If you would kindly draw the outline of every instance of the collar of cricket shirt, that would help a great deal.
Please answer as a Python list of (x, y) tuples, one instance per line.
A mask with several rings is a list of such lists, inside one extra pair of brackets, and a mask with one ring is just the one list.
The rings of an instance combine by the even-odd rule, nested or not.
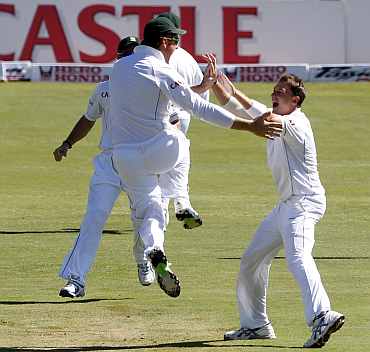
[(136, 47), (135, 47), (134, 51), (135, 53), (139, 53), (146, 56), (153, 56), (157, 58), (159, 60), (163, 62), (165, 62), (165, 59), (161, 51), (159, 50), (146, 45), (140, 45)]

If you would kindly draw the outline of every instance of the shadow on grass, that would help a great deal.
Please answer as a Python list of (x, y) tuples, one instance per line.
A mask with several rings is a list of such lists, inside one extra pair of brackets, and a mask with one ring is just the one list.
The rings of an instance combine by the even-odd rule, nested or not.
[[(0, 305), (23, 305), (44, 304), (50, 304), (54, 305), (61, 304), (80, 304), (97, 302), (104, 301), (113, 301), (130, 300), (135, 298), (126, 298), (108, 299), (104, 298), (88, 299), (71, 300), (65, 301), (0, 301)], [(1, 346), (0, 348), (0, 352), (2, 351)]]
[[(0, 231), (0, 234), (12, 234), (16, 235), (21, 234), (55, 234), (74, 233), (78, 233), (80, 229), (78, 228), (62, 228), (64, 229), (56, 230), (44, 230), (40, 231), (40, 230), (19, 231)], [(121, 231), (117, 230), (103, 230), (103, 234), (112, 234), (117, 235), (126, 234), (130, 234), (132, 233), (132, 229), (125, 229)]]
[[(314, 256), (314, 259), (317, 260), (370, 260), (370, 257), (360, 256)], [(238, 257), (220, 257), (216, 259), (223, 260), (239, 260), (242, 258)], [(276, 260), (287, 259), (283, 256), (277, 256), (273, 258)]]
[[(0, 352), (48, 352), (72, 352), (85, 351), (87, 352), (92, 351), (131, 350), (150, 349), (173, 348), (239, 348), (246, 348), (250, 347), (257, 348), (286, 349), (301, 349), (301, 346), (284, 346), (271, 344), (265, 345), (239, 344), (229, 344), (223, 340), (203, 340), (201, 341), (188, 341), (156, 344), (138, 345), (116, 346), (89, 346), (71, 347), (57, 348), (53, 347), (41, 348), (23, 348), (13, 347), (9, 348), (5, 347), (0, 347)], [(223, 344), (210, 344), (216, 342), (223, 342)]]

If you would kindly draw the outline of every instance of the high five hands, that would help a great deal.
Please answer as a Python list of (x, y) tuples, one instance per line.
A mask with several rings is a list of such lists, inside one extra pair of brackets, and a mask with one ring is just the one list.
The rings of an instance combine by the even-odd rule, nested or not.
[(202, 83), (202, 85), (208, 89), (212, 88), (213, 85), (217, 82), (218, 74), (216, 64), (216, 58), (213, 53), (208, 53), (201, 56), (207, 61), (207, 65)]

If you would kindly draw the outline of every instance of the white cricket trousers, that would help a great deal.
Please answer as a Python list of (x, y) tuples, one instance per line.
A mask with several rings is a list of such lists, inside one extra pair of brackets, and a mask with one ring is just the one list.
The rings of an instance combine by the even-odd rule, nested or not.
[(269, 322), (266, 310), (266, 293), (268, 285), (269, 272), (272, 260), (279, 250), (284, 246), (288, 269), (293, 275), (300, 288), (305, 310), (306, 323), (311, 327), (315, 315), (323, 311), (330, 310), (330, 302), (321, 280), (320, 276), (312, 255), (312, 251), (314, 244), (314, 226), (324, 214), (326, 206), (325, 195), (307, 197), (292, 197), (286, 201), (279, 203), (263, 221), (258, 228), (249, 246), (242, 256), (237, 284), (237, 294), (241, 327), (256, 328), (264, 325)]
[(189, 151), (189, 143), (184, 134), (175, 128), (169, 128), (161, 132), (151, 139), (142, 144), (123, 144), (115, 146), (113, 150), (113, 159), (115, 167), (127, 188), (127, 194), (130, 200), (131, 208), (131, 219), (134, 227), (134, 231), (139, 235), (143, 243), (145, 250), (145, 255), (149, 253), (153, 248), (158, 248), (164, 251), (164, 239), (165, 219), (162, 207), (162, 191), (159, 181), (159, 176), (166, 173), (175, 167), (184, 158), (188, 157)]
[(64, 259), (59, 275), (65, 279), (77, 278), (83, 284), (85, 284), (86, 276), (90, 269), (95, 259), (98, 248), (100, 244), (103, 229), (115, 203), (119, 195), (125, 188), (118, 174), (114, 171), (112, 163), (112, 154), (110, 151), (101, 153), (94, 158), (94, 173), (90, 180), (90, 184), (87, 208), (84, 218), (80, 226), (80, 232), (74, 243), (73, 247)]
[(180, 111), (179, 113), (178, 111), (178, 116), (180, 124), (180, 130), (186, 135), (188, 131), (191, 119), (191, 115), (188, 112), (184, 111)]
[[(190, 200), (188, 183), (190, 167), (190, 150), (188, 155), (183, 158), (174, 168), (167, 173), (160, 176), (160, 185), (162, 189), (162, 206), (165, 213), (166, 225), (169, 223), (169, 213), (168, 209), (170, 200), (173, 199), (176, 213), (183, 209), (192, 208)], [(183, 133), (186, 136), (190, 124), (191, 116), (187, 111), (180, 109), (176, 110), (176, 117), (179, 121), (177, 126)], [(190, 142), (188, 139), (189, 145), (190, 147)]]
[[(188, 190), (188, 181), (190, 166), (190, 152), (184, 152), (183, 156), (173, 168), (167, 172), (159, 175), (159, 184), (162, 194), (162, 208), (165, 218), (165, 231), (169, 221), (169, 212), (168, 208), (170, 199), (175, 199), (175, 207), (181, 207), (181, 209), (187, 208), (191, 208)], [(134, 243), (133, 252), (136, 262), (139, 263), (146, 261), (144, 253), (144, 244), (137, 232), (134, 232)], [(190, 141), (188, 141), (188, 142), (190, 146)]]
[[(190, 150), (188, 154), (187, 152), (182, 159), (177, 163), (174, 168), (165, 173), (160, 175), (159, 180), (159, 184), (162, 190), (162, 196), (163, 208), (166, 213), (168, 210), (168, 206), (170, 199), (176, 199), (175, 206), (177, 202), (180, 204), (182, 209), (187, 208), (191, 208), (191, 205), (189, 197), (189, 189), (188, 185), (189, 181), (190, 159)], [(190, 146), (190, 142), (188, 141), (188, 142)]]

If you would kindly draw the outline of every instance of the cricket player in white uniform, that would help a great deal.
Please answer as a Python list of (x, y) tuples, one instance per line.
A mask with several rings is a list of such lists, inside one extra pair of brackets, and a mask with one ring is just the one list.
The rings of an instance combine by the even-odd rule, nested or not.
[[(267, 159), (280, 196), (279, 202), (258, 228), (249, 246), (242, 256), (237, 286), (237, 295), (239, 307), (241, 328), (239, 330), (226, 332), (224, 336), (225, 340), (250, 339), (271, 339), (276, 337), (266, 311), (266, 293), (271, 262), (280, 249), (284, 247), (288, 267), (300, 288), (305, 310), (306, 323), (312, 328), (312, 334), (303, 347), (322, 347), (328, 340), (331, 334), (341, 328), (344, 322), (344, 315), (331, 310), (330, 301), (324, 288), (312, 254), (314, 243), (314, 227), (324, 214), (326, 207), (325, 191), (319, 179), (315, 141), (309, 120), (300, 108), (305, 97), (305, 90), (302, 80), (294, 75), (285, 75), (277, 82), (272, 94), (272, 119), (282, 122), (283, 130), (281, 137), (267, 142)], [(232, 94), (226, 106), (240, 116), (254, 118), (267, 110), (266, 106), (250, 99), (238, 90), (223, 76), (221, 81)], [(227, 99), (223, 99), (222, 94), (218, 91), (220, 83), (218, 83), (215, 92), (223, 104)]]
[[(178, 164), (175, 169), (162, 176), (160, 180), (162, 188), (163, 206), (165, 213), (167, 223), (168, 221), (168, 207), (170, 199), (174, 198), (174, 203), (176, 218), (180, 221), (184, 221), (184, 229), (191, 229), (202, 225), (202, 219), (196, 210), (192, 207), (189, 196), (188, 179), (190, 168), (190, 153), (189, 158)], [(201, 84), (203, 80), (203, 74), (198, 64), (193, 57), (185, 50), (178, 46), (169, 59), (169, 65), (175, 68), (178, 73), (183, 77), (184, 83), (191, 87), (196, 86)], [(170, 121), (175, 120), (179, 121), (178, 126), (183, 133), (187, 135), (191, 118), (191, 114), (182, 108), (172, 104), (170, 117)], [(180, 18), (174, 13), (169, 12), (160, 14), (157, 17), (166, 17), (174, 24), (176, 28), (180, 28)], [(201, 94), (202, 98), (209, 100), (209, 92), (208, 90)]]
[[(69, 149), (77, 142), (87, 135), (98, 119), (102, 120), (102, 131), (100, 143), (101, 153), (94, 158), (94, 173), (91, 178), (87, 208), (78, 236), (71, 250), (65, 258), (60, 271), (60, 276), (69, 281), (60, 291), (60, 296), (73, 298), (78, 297), (83, 297), (85, 294), (86, 276), (94, 262), (101, 239), (103, 229), (115, 203), (120, 193), (126, 190), (117, 172), (113, 169), (112, 160), (112, 144), (109, 132), (109, 122), (107, 118), (109, 110), (109, 81), (98, 83), (90, 98), (86, 112), (76, 124), (67, 138), (54, 152), (55, 161), (61, 161), (62, 157), (66, 157)], [(156, 278), (150, 262), (143, 257), (142, 250), (135, 237), (133, 250), (137, 265), (139, 282), (145, 286), (150, 285)], [(139, 43), (136, 37), (130, 36), (121, 40), (117, 49), (117, 58), (128, 56)]]
[[(57, 162), (67, 155), (68, 150), (79, 140), (87, 135), (94, 125), (95, 121), (101, 118), (102, 122), (102, 133), (100, 145), (102, 152), (94, 160), (95, 171), (91, 179), (87, 210), (77, 238), (71, 250), (65, 258), (60, 271), (60, 276), (69, 281), (60, 291), (61, 296), (70, 298), (81, 297), (85, 296), (86, 277), (95, 259), (102, 235), (103, 228), (120, 193), (124, 191), (124, 187), (112, 164), (112, 145), (110, 136), (108, 132), (109, 122), (107, 118), (109, 110), (109, 81), (98, 83), (95, 90), (89, 100), (87, 111), (76, 124), (71, 133), (63, 144), (55, 150), (54, 155)], [(160, 183), (166, 196), (173, 198), (188, 199), (188, 174), (190, 162), (188, 157), (176, 166), (177, 167), (160, 176)], [(155, 282), (155, 274), (151, 264), (145, 256), (142, 242), (139, 236), (135, 233), (133, 241), (133, 254), (136, 261), (139, 282), (145, 287)], [(130, 36), (121, 40), (117, 49), (117, 59), (130, 55), (139, 42), (136, 37)], [(196, 212), (191, 212), (190, 208), (182, 208), (189, 212), (184, 225), (191, 229), (196, 226), (198, 217)]]
[[(185, 32), (176, 28), (169, 19), (161, 17), (148, 22), (145, 27), (143, 44), (137, 47), (133, 55), (120, 59), (114, 64), (110, 82), (111, 95), (109, 116), (113, 149), (113, 163), (124, 183), (132, 205), (131, 217), (134, 227), (143, 242), (146, 256), (150, 259), (156, 272), (159, 285), (169, 297), (177, 297), (180, 293), (180, 284), (178, 278), (169, 267), (164, 248), (164, 236), (165, 220), (162, 208), (162, 192), (158, 177), (172, 169), (189, 153), (189, 144), (184, 134), (169, 123), (168, 110), (170, 100), (183, 108), (196, 114), (206, 121), (221, 127), (250, 131), (260, 136), (273, 138), (275, 134), (279, 134), (281, 124), (267, 121), (262, 118), (252, 122), (240, 119), (223, 109), (206, 101), (184, 84), (181, 76), (166, 63), (177, 47), (179, 36)], [(204, 81), (207, 90), (209, 82)]]

